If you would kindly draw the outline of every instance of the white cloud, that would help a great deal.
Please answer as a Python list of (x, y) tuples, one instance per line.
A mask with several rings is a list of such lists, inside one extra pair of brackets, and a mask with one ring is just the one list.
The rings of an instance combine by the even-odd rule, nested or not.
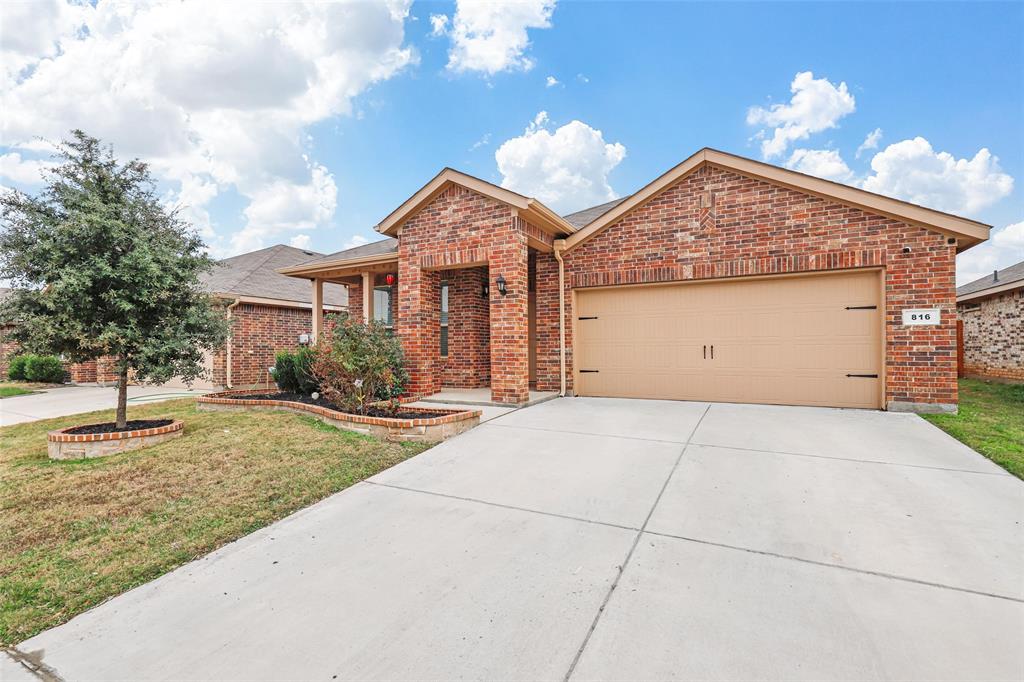
[(343, 244), (341, 250), (346, 250), (370, 243), (370, 239), (358, 234), (352, 237)]
[(989, 241), (965, 251), (957, 257), (957, 285), (960, 286), (984, 277), (990, 277), (993, 272), (1024, 261), (1024, 220), (993, 231)]
[(984, 147), (970, 159), (958, 159), (948, 152), (935, 152), (929, 142), (921, 136), (889, 145), (871, 159), (872, 173), (861, 183), (864, 189), (943, 211), (966, 215), (973, 214), (1010, 194), (1014, 183), (1013, 178), (1002, 171), (998, 159)]
[(590, 80), (587, 76), (582, 73), (578, 73), (580, 74), (577, 74), (576, 79), (580, 82), (586, 84), (590, 82)]
[(550, 19), (555, 7), (555, 0), (520, 0), (513, 2), (482, 2), (478, 0), (456, 0), (456, 10), (450, 28), (451, 46), (447, 68), (456, 73), (475, 71), (490, 75), (505, 71), (526, 71), (534, 67), (534, 61), (525, 54), (530, 45), (528, 29), (542, 29), (551, 27)]
[(786, 165), (790, 168), (797, 171), (818, 177), (839, 182), (846, 182), (852, 178), (853, 173), (837, 151), (823, 149), (819, 150), (803, 149), (794, 149)]
[(601, 132), (576, 119), (552, 132), (547, 129), (548, 114), (541, 110), (521, 136), (509, 139), (500, 146), (495, 155), (503, 187), (536, 198), (556, 210), (581, 209), (616, 198), (616, 193), (609, 184), (608, 175), (626, 156), (626, 149), (621, 143), (606, 143)]
[(556, 77), (550, 75), (546, 77), (545, 86), (548, 88), (554, 87), (560, 85), (560, 81), (558, 81)]
[(855, 111), (855, 99), (849, 92), (845, 82), (835, 85), (825, 78), (815, 79), (811, 71), (797, 73), (789, 88), (794, 95), (787, 104), (773, 104), (767, 108), (756, 106), (749, 109), (747, 115), (747, 124), (764, 126), (757, 136), (762, 139), (761, 148), (764, 158), (770, 158), (782, 155), (793, 141), (809, 138), (811, 134), (836, 127), (841, 118)]
[(17, 151), (0, 155), (0, 176), (23, 185), (39, 185), (44, 181), (43, 172), (55, 166), (55, 162), (44, 160), (24, 158)]
[[(0, 94), (0, 136), (10, 152), (37, 149), (36, 135), (56, 141), (77, 126), (113, 145), (120, 158), (137, 156), (147, 161), (171, 191), (167, 200), (188, 206), (190, 217), (208, 222), (206, 203), (230, 188), (250, 203), (244, 212), (249, 222), (229, 240), (234, 246), (263, 246), (263, 240), (283, 231), (314, 228), (330, 221), (337, 197), (333, 177), (308, 157), (308, 127), (331, 117), (350, 114), (352, 100), (376, 82), (390, 78), (416, 59), (414, 51), (402, 45), (409, 0), (392, 0), (387, 3), (324, 3), (303, 1), (247, 4), (243, 13), (235, 3), (182, 3), (171, 0), (134, 4), (103, 0), (94, 5), (46, 4), (64, 19), (46, 19), (47, 37), (10, 43), (4, 31), (4, 63), (15, 47), (24, 62)], [(25, 32), (18, 15), (25, 2), (0, 5), (0, 25)]]
[(429, 18), (431, 25), (431, 36), (438, 37), (444, 35), (447, 31), (449, 19), (448, 15), (438, 14), (432, 14)]
[(292, 237), (289, 241), (289, 245), (295, 248), (306, 250), (310, 248), (311, 238), (309, 234), (299, 234)]
[(490, 142), (491, 137), (491, 133), (486, 133), (479, 139), (471, 145), (468, 151), (472, 152), (481, 147), (488, 145)]
[(867, 135), (864, 140), (855, 152), (855, 158), (860, 158), (863, 152), (870, 150), (877, 149), (883, 134), (882, 128), (876, 128)]

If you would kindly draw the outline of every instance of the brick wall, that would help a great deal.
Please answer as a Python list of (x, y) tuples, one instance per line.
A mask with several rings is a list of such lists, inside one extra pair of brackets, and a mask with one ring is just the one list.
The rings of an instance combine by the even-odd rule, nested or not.
[(449, 300), (448, 357), (439, 356), (443, 387), (480, 388), (490, 386), (490, 365), (489, 336), (490, 332), (489, 301), (481, 296), (482, 287), (488, 276), (486, 266), (441, 272), (440, 278), (448, 283)]
[[(348, 295), (348, 312), (355, 320), (362, 321), (363, 311), (363, 300), (362, 285), (361, 282), (347, 285)], [(392, 307), (392, 320), (396, 320), (398, 310), (396, 292), (397, 294), (397, 279), (396, 284), (392, 286), (391, 309)], [(386, 273), (379, 273), (374, 275), (373, 287), (386, 286)]]
[(978, 301), (960, 305), (959, 316), (963, 323), (964, 351), (964, 373), (970, 376), (1019, 380), (1024, 380), (1024, 289), (997, 295)]
[[(724, 277), (833, 270), (875, 266), (885, 267), (886, 343), (886, 402), (955, 404), (957, 400), (956, 370), (955, 249), (941, 234), (707, 165), (682, 180), (566, 255), (566, 348), (572, 349), (571, 289), (580, 287), (690, 280)], [(549, 253), (538, 255), (538, 387), (549, 391), (558, 388), (557, 293), (557, 264)], [(910, 307), (939, 307), (942, 312), (942, 324), (932, 327), (903, 327), (900, 310)], [(572, 351), (567, 351), (568, 379), (571, 389)]]
[[(298, 335), (311, 332), (312, 320), (312, 310), (242, 303), (232, 310), (232, 382), (235, 388), (243, 388), (255, 384), (265, 385), (268, 377), (267, 368), (274, 364), (276, 352), (283, 350), (293, 351), (299, 347)], [(214, 382), (223, 385), (226, 380), (226, 349), (214, 354), (213, 364)]]

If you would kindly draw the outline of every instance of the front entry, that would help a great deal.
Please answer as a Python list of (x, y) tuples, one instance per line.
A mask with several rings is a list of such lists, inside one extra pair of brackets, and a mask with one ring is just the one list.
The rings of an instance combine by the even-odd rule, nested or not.
[(576, 291), (575, 387), (577, 395), (870, 408), (882, 407), (882, 322), (880, 273), (876, 270), (805, 276), (786, 276), (679, 284), (614, 287)]

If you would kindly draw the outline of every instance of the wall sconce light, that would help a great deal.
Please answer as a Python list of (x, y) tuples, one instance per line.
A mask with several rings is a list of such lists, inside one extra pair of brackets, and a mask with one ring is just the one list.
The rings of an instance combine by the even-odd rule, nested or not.
[(394, 274), (388, 273), (385, 277), (385, 281), (388, 287), (389, 286), (393, 286), (395, 282), (395, 278), (396, 279)]
[(498, 291), (500, 295), (505, 296), (507, 293), (506, 281), (502, 275), (499, 275), (496, 280), (496, 284)]
[(486, 280), (482, 283), (481, 292), (481, 297), (485, 299), (489, 298), (489, 284)]

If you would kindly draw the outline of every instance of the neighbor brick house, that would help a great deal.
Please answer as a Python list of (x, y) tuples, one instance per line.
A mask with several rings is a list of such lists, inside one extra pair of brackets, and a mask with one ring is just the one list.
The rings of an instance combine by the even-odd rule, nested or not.
[(988, 225), (706, 148), (628, 197), (561, 217), (537, 200), (450, 169), (445, 169), (376, 226), (388, 239), (280, 270), (312, 282), (314, 335), (323, 333), (322, 290), (327, 282), (348, 286), (351, 312), (390, 323), (403, 344), (411, 375), (410, 394), (429, 395), (444, 387), (490, 388), (493, 401), (520, 405), (532, 389), (582, 395), (950, 411), (957, 405), (955, 255), (988, 238)]
[(1024, 381), (1024, 261), (972, 282), (957, 289), (957, 309), (962, 328), (962, 372), (968, 376)]

